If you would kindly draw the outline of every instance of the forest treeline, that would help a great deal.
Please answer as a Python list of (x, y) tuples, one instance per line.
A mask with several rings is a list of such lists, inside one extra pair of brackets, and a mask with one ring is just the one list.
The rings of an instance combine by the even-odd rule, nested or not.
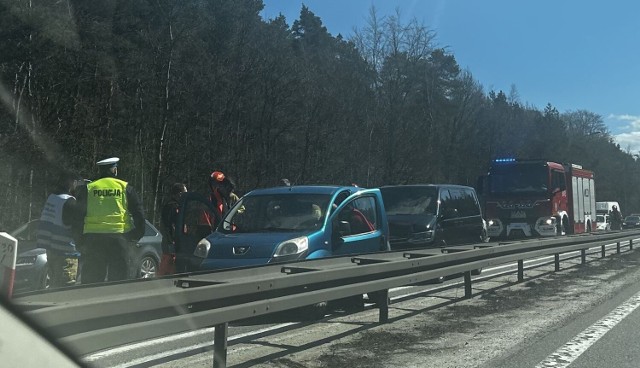
[(140, 0), (66, 1), (0, 0), (0, 228), (7, 230), (38, 216), (53, 183), (53, 173), (63, 166), (89, 179), (95, 175), (95, 161), (111, 156), (121, 157), (120, 174), (142, 194), (148, 219), (155, 220), (170, 184), (183, 180), (191, 190), (205, 190), (209, 172), (219, 168), (235, 178), (239, 192), (274, 185), (283, 177), (297, 184), (317, 183), (358, 184), (364, 187), (409, 183), (453, 183), (474, 185), (492, 158), (504, 156), (540, 158), (580, 164), (596, 173), (597, 200), (619, 200), (623, 209), (640, 209), (638, 161), (615, 143), (600, 115), (585, 110), (560, 112), (550, 104), (542, 109), (522, 103), (515, 87), (508, 91), (485, 91), (469, 70), (462, 69), (451, 52), (437, 44), (436, 31), (416, 20), (404, 21), (398, 16), (380, 17), (372, 8), (367, 25), (347, 36), (331, 35), (313, 11), (303, 6), (297, 19), (290, 22), (282, 16), (267, 20), (261, 18), (262, 0)]

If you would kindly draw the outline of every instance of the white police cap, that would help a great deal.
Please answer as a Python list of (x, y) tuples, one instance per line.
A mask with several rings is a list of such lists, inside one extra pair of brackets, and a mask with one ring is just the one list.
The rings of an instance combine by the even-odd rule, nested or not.
[(111, 158), (104, 159), (102, 160), (97, 162), (97, 165), (100, 166), (108, 166), (115, 167), (119, 161), (120, 159), (117, 157), (113, 157)]

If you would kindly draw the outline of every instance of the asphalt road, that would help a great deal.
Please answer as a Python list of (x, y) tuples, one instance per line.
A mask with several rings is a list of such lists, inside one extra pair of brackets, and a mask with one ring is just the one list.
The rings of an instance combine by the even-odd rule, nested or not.
[(628, 286), (620, 290), (608, 300), (598, 305), (589, 311), (575, 315), (569, 323), (547, 333), (543, 333), (533, 343), (522, 346), (512, 354), (508, 354), (490, 363), (486, 367), (505, 368), (553, 367), (558, 368), (564, 367), (597, 368), (606, 367), (627, 368), (635, 368), (640, 367), (640, 352), (638, 348), (640, 333), (640, 285), (636, 283)]
[[(229, 329), (230, 361), (232, 365), (244, 361), (238, 366), (250, 366), (275, 359), (289, 359), (288, 356), (325, 345), (341, 338), (366, 333), (373, 324), (362, 320), (374, 322), (377, 318), (377, 311), (369, 306), (368, 310), (351, 316), (340, 314), (333, 315), (316, 324), (292, 321), (291, 315), (271, 316), (265, 319), (231, 325)], [(212, 355), (213, 327), (112, 349), (85, 357), (86, 361), (98, 367), (138, 367), (161, 366), (165, 367), (196, 366), (211, 366)], [(461, 278), (452, 278), (441, 284), (430, 284), (392, 289), (390, 294), (395, 311), (410, 316), (415, 315), (414, 308), (438, 309), (456, 302), (463, 294), (463, 287)], [(486, 269), (481, 276), (474, 278), (474, 292), (494, 288), (509, 287), (516, 268), (516, 263)], [(522, 367), (533, 367), (554, 351), (575, 332), (581, 332), (586, 322), (580, 322), (572, 330), (568, 327), (564, 335), (559, 332), (557, 343), (545, 345), (546, 338), (539, 341), (540, 347), (527, 359), (520, 353)], [(547, 257), (539, 259), (526, 261), (525, 266), (531, 266), (549, 263), (554, 257)], [(548, 274), (553, 267), (548, 266), (529, 271), (528, 276)], [(284, 341), (293, 336), (302, 336), (310, 341), (299, 343), (301, 347), (296, 347), (299, 341), (289, 342)], [(495, 362), (505, 367), (516, 367), (508, 358), (505, 363)], [(564, 265), (575, 265), (577, 261), (565, 261)], [(501, 275), (511, 275), (502, 277), (506, 282), (495, 279)], [(257, 354), (257, 350), (271, 349), (263, 353)], [(598, 319), (600, 314), (594, 313), (594, 321)], [(334, 366), (333, 362), (329, 362), (324, 366)]]

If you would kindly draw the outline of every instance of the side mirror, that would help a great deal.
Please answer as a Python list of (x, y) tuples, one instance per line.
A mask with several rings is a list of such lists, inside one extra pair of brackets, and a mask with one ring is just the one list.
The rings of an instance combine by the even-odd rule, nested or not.
[(340, 237), (351, 235), (351, 227), (349, 222), (345, 221), (341, 221), (338, 223), (337, 232)]

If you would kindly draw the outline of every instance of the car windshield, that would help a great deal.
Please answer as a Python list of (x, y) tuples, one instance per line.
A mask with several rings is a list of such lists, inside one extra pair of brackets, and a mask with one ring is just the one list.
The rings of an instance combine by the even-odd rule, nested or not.
[(596, 221), (600, 223), (603, 222), (605, 222), (605, 217), (602, 215), (597, 215), (596, 217)]
[(626, 222), (640, 222), (640, 216), (627, 216), (625, 219)]
[(287, 193), (272, 195), (253, 195), (244, 197), (223, 220), (221, 230), (228, 233), (289, 232), (306, 232), (318, 229), (323, 223), (331, 196), (319, 194), (295, 194)]
[(437, 210), (437, 189), (433, 187), (386, 187), (381, 188), (385, 208), (388, 215), (434, 215)]

